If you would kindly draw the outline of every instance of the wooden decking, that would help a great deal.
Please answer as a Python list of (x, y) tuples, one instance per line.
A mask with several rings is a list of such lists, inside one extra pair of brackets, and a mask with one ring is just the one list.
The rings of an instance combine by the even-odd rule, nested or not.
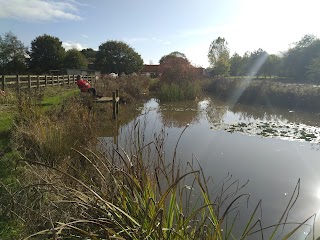
[[(113, 98), (111, 97), (102, 97), (100, 98), (92, 100), (95, 102), (102, 102), (100, 103), (107, 102), (113, 102)], [(116, 100), (117, 103), (119, 101), (119, 97), (116, 97), (115, 101)]]
[(119, 109), (119, 101), (120, 99), (119, 94), (119, 90), (115, 90), (117, 91), (112, 92), (112, 97), (103, 97), (96, 99), (93, 100), (94, 103), (107, 103), (111, 102), (113, 106), (113, 119), (116, 119)]

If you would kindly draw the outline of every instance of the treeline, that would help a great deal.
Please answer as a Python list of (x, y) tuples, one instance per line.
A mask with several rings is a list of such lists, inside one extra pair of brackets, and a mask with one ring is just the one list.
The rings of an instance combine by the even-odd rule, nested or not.
[[(121, 41), (108, 41), (100, 45), (97, 51), (89, 48), (78, 51), (77, 49), (65, 50), (59, 38), (45, 34), (37, 37), (31, 42), (30, 48), (27, 48), (13, 33), (9, 32), (0, 37), (0, 74), (23, 74), (27, 73), (38, 74), (47, 74), (50, 70), (73, 69), (90, 69), (98, 70), (102, 73), (111, 73), (126, 74), (137, 73), (143, 68), (143, 61), (140, 55), (131, 47), (127, 44)], [(320, 39), (312, 35), (304, 35), (301, 40), (293, 44), (291, 48), (279, 54), (269, 54), (261, 48), (252, 52), (247, 51), (241, 57), (238, 53), (234, 53), (231, 57), (227, 41), (223, 38), (219, 37), (211, 43), (208, 53), (208, 58), (210, 66), (206, 71), (213, 76), (234, 76), (238, 77), (243, 76), (286, 77), (296, 81), (307, 82), (320, 82)], [(177, 61), (171, 67), (181, 68), (181, 64), (191, 64), (184, 54), (179, 52), (174, 52), (168, 55), (187, 61)], [(160, 66), (163, 62), (160, 58)]]
[(89, 48), (79, 51), (76, 49), (65, 50), (59, 38), (45, 34), (34, 39), (29, 50), (13, 33), (9, 32), (0, 37), (0, 74), (24, 74), (28, 73), (37, 74), (47, 74), (52, 70), (75, 69), (90, 69), (99, 70), (103, 73), (111, 73), (111, 72), (128, 74), (139, 71), (143, 66), (143, 61), (140, 55), (134, 51), (135, 50), (125, 43), (120, 41), (108, 41), (100, 45), (98, 51)]
[(293, 44), (293, 46), (287, 50), (277, 55), (273, 54), (269, 54), (261, 48), (252, 52), (246, 51), (242, 57), (238, 53), (234, 53), (230, 58), (229, 55), (230, 53), (227, 41), (223, 38), (218, 38), (211, 43), (208, 55), (209, 61), (211, 66), (208, 70), (211, 75), (228, 76), (248, 76), (281, 77), (285, 77), (302, 82), (316, 82), (320, 83), (320, 40), (313, 35), (305, 35), (301, 40)]

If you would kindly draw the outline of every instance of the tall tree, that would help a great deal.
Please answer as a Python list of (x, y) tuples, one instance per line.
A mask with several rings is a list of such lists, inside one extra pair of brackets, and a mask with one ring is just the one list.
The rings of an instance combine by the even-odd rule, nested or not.
[(234, 53), (232, 57), (230, 59), (230, 75), (233, 76), (240, 76), (241, 73), (243, 69), (242, 70), (243, 66), (243, 63), (242, 58), (238, 53)]
[(182, 53), (177, 51), (174, 51), (167, 55), (164, 55), (159, 61), (160, 64), (166, 63), (164, 62), (170, 59), (180, 58), (181, 60), (179, 61), (183, 61), (187, 64), (189, 64), (190, 63), (185, 54)]
[(222, 75), (224, 76), (229, 75), (230, 67), (229, 57), (230, 53), (227, 41), (223, 38), (219, 37), (211, 43), (209, 49), (208, 53), (208, 57), (211, 69), (212, 67), (213, 69), (214, 75)]
[(281, 57), (278, 56), (274, 54), (270, 54), (267, 59), (264, 65), (263, 69), (264, 69), (263, 73), (271, 78), (271, 76), (279, 76), (281, 75), (281, 71), (280, 70), (282, 65), (282, 61)]
[(259, 75), (264, 74), (264, 65), (268, 57), (268, 53), (262, 49), (260, 47), (259, 49), (252, 52), (249, 59), (249, 63), (248, 76), (255, 76), (258, 78)]
[(4, 37), (0, 36), (0, 72), (3, 74), (16, 74), (23, 73), (25, 72), (27, 67), (26, 63), (27, 49), (24, 45), (13, 33), (9, 32), (4, 34)]
[(87, 69), (88, 65), (88, 62), (84, 55), (76, 49), (71, 49), (66, 52), (66, 55), (64, 59), (64, 66), (65, 68), (78, 69)]
[(310, 64), (311, 65), (307, 66), (307, 72), (306, 74), (307, 80), (318, 83), (320, 83), (320, 55), (319, 57), (312, 59)]
[(30, 69), (36, 73), (47, 73), (51, 70), (60, 70), (63, 66), (63, 62), (65, 54), (65, 50), (62, 46), (62, 42), (56, 37), (50, 36), (45, 34), (34, 39), (31, 44), (30, 57)]
[(99, 49), (96, 56), (95, 66), (103, 73), (112, 73), (112, 72), (120, 74), (122, 73), (129, 74), (136, 72), (138, 72), (142, 69), (143, 65), (143, 61), (141, 57), (135, 50), (125, 43), (121, 41), (107, 41), (99, 46)]
[[(161, 72), (161, 80), (164, 82), (171, 83), (184, 84), (191, 81), (196, 79), (196, 71), (194, 67), (193, 67), (185, 56), (184, 54), (178, 52), (174, 52), (167, 55), (163, 56), (160, 60), (159, 72)], [(178, 53), (180, 54), (175, 54)]]
[(294, 47), (290, 49), (285, 53), (284, 60), (284, 66), (286, 73), (289, 77), (293, 77), (294, 79), (302, 81), (307, 79), (308, 71), (309, 71), (308, 66), (312, 65), (312, 60), (320, 56), (320, 40), (312, 35), (305, 35), (299, 42), (295, 43)]

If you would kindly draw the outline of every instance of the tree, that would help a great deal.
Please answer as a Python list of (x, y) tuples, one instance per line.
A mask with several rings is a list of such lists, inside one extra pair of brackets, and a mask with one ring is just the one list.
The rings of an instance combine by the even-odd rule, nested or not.
[(213, 69), (214, 75), (223, 75), (221, 76), (229, 75), (230, 68), (230, 64), (229, 59), (230, 52), (228, 48), (228, 44), (224, 38), (219, 37), (211, 43), (209, 49), (208, 53), (208, 57), (211, 69), (212, 67)]
[(50, 36), (45, 34), (34, 39), (31, 44), (30, 59), (30, 69), (36, 73), (47, 73), (51, 70), (55, 70), (63, 68), (63, 62), (65, 54), (65, 50), (62, 46), (62, 42), (56, 37)]
[(13, 33), (9, 32), (5, 33), (3, 37), (0, 36), (0, 72), (3, 74), (16, 74), (23, 73), (25, 72), (27, 67), (26, 63), (27, 49), (24, 45)]
[(165, 55), (160, 59), (159, 63), (161, 64), (166, 63), (164, 62), (170, 59), (180, 58), (181, 60), (179, 61), (183, 61), (187, 64), (189, 64), (190, 63), (186, 56), (183, 53), (176, 51), (173, 52), (167, 55)]
[(112, 73), (112, 72), (120, 74), (122, 73), (129, 74), (136, 72), (138, 72), (142, 69), (143, 65), (143, 61), (140, 55), (136, 52), (130, 46), (125, 43), (121, 41), (107, 41), (99, 46), (99, 49), (96, 55), (95, 66), (103, 73)]
[(295, 43), (295, 46), (287, 51), (284, 55), (284, 66), (287, 75), (297, 80), (305, 80), (307, 77), (309, 69), (307, 68), (312, 64), (312, 60), (320, 56), (320, 40), (315, 37), (316, 36), (310, 35), (305, 35), (299, 42)]
[[(193, 81), (196, 77), (196, 72), (195, 67), (193, 67), (185, 56), (186, 55), (179, 53), (181, 54), (176, 55), (171, 53), (162, 57), (160, 60), (159, 72), (161, 72), (161, 79), (163, 82), (172, 83), (182, 84)], [(172, 53), (176, 53), (178, 52), (174, 52)]]
[(249, 59), (249, 63), (248, 76), (255, 76), (258, 78), (259, 75), (264, 74), (265, 68), (264, 70), (264, 65), (268, 57), (268, 53), (262, 49), (260, 47), (259, 49), (252, 52)]
[(82, 49), (80, 52), (88, 59), (95, 59), (97, 51), (93, 50), (92, 48), (88, 48), (86, 49)]
[(241, 76), (248, 76), (250, 68), (250, 59), (251, 53), (250, 51), (246, 51), (242, 57), (241, 63), (242, 67), (240, 73)]
[(232, 57), (230, 59), (230, 75), (233, 76), (240, 76), (241, 72), (242, 72), (243, 64), (242, 58), (238, 53), (234, 53)]
[(64, 59), (64, 66), (65, 68), (78, 69), (85, 69), (88, 67), (88, 63), (87, 60), (83, 54), (76, 49), (71, 49), (66, 52), (66, 55)]
[(319, 57), (312, 59), (311, 63), (307, 68), (307, 75), (306, 73), (307, 80), (314, 82), (320, 83), (320, 55)]
[(272, 75), (275, 76), (280, 76), (281, 74), (280, 70), (281, 68), (282, 61), (281, 57), (278, 56), (273, 54), (269, 54), (267, 59), (264, 65), (264, 71), (263, 71), (265, 75), (270, 77), (270, 79)]

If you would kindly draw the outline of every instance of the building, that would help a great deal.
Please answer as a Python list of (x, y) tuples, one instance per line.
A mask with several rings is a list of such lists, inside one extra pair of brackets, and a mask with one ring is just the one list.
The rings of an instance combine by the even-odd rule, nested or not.
[(85, 69), (66, 69), (67, 76), (68, 75), (81, 75), (83, 76), (88, 75), (92, 75), (99, 76), (100, 75), (100, 71)]
[[(141, 75), (154, 77), (161, 76), (161, 74), (159, 70), (159, 66), (161, 65), (144, 65), (141, 71)], [(196, 72), (199, 76), (203, 76), (206, 75), (206, 69), (201, 67), (195, 67), (196, 71)]]
[(140, 73), (142, 75), (146, 76), (155, 77), (159, 76), (159, 65), (144, 65)]

